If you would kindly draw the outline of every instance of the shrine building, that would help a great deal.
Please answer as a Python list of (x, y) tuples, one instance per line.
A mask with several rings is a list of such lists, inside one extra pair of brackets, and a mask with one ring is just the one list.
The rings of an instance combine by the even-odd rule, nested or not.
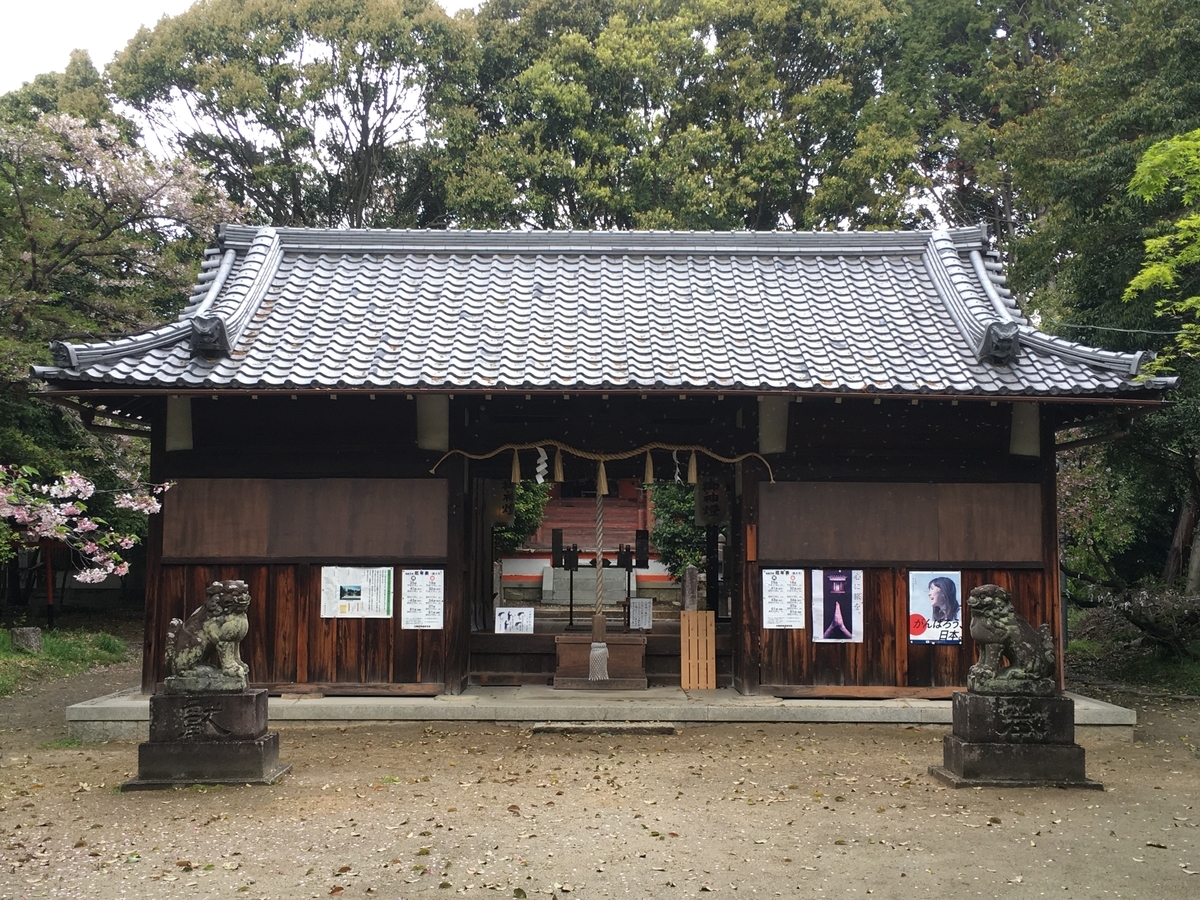
[[(714, 612), (717, 685), (785, 697), (941, 697), (962, 686), (976, 656), (965, 598), (980, 583), (1003, 585), (1025, 618), (1062, 633), (1055, 479), (1057, 454), (1090, 425), (1088, 441), (1163, 401), (1174, 380), (1139, 375), (1145, 354), (1097, 350), (1041, 332), (1016, 304), (984, 228), (868, 233), (688, 233), (315, 230), (225, 225), (204, 260), (191, 300), (177, 320), (143, 333), (93, 343), (53, 345), (54, 365), (33, 369), (52, 398), (150, 435), (152, 481), (174, 482), (149, 530), (143, 690), (162, 682), (166, 623), (198, 607), (213, 579), (244, 579), (252, 592), (250, 632), (243, 646), (253, 684), (273, 691), (357, 695), (461, 693), (469, 684), (554, 684), (567, 618), (541, 605), (518, 617), (495, 591), (493, 531), (514, 478), (542, 478), (597, 509), (654, 479), (697, 483), (710, 547), (699, 604)], [(655, 599), (642, 662), (646, 685), (680, 684), (679, 610)], [(595, 554), (584, 513), (575, 542), (585, 564)], [(605, 604), (610, 635), (630, 631), (619, 605)], [(615, 561), (621, 548), (610, 537), (600, 549)], [(628, 572), (613, 566), (601, 578), (624, 580)], [(594, 599), (577, 601), (589, 620)]]

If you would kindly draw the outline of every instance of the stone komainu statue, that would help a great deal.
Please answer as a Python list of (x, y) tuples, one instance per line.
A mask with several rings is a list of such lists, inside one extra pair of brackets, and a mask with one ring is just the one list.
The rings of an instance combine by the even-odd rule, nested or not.
[[(981, 647), (979, 661), (969, 669), (967, 682), (969, 690), (979, 693), (1052, 695), (1057, 691), (1053, 677), (1055, 670), (1055, 643), (1047, 625), (1043, 624), (1035, 629), (1015, 611), (1009, 594), (997, 585), (987, 584), (970, 591), (967, 604), (971, 611), (970, 634)], [(1008, 665), (1001, 667), (1002, 658), (1008, 660)]]
[(248, 631), (247, 613), (250, 597), (246, 583), (239, 580), (213, 582), (207, 587), (205, 604), (192, 613), (185, 622), (177, 618), (171, 620), (168, 627), (165, 661), (169, 674), (168, 687), (182, 691), (243, 690), (247, 687), (249, 668), (240, 658), (240, 643)]

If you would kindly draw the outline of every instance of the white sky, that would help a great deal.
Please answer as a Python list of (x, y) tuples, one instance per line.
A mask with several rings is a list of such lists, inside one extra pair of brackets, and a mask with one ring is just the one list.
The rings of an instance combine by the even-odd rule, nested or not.
[[(64, 70), (73, 49), (87, 49), (97, 69), (102, 70), (133, 36), (141, 25), (152, 27), (161, 17), (177, 15), (192, 5), (193, 0), (3, 0), (0, 4), (0, 94), (19, 88), (40, 73)], [(442, 6), (449, 11), (476, 6), (475, 0), (440, 0)]]

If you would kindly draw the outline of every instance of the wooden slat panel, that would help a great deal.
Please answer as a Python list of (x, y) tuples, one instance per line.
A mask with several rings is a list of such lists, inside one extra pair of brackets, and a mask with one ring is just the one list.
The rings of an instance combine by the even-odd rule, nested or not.
[(163, 497), (163, 556), (172, 559), (203, 558), (263, 558), (268, 554), (268, 523), (266, 515), (270, 501), (268, 482), (260, 479), (181, 479)]
[(949, 561), (975, 561), (1040, 563), (1042, 558), (1042, 532), (1041, 485), (1034, 483), (1011, 483), (1007, 484), (938, 484), (939, 559)]
[(182, 479), (165, 496), (163, 518), (163, 556), (171, 560), (267, 561), (273, 559), (440, 559), (447, 555), (447, 487), (444, 479), (343, 479)]
[(864, 644), (868, 649), (863, 662), (863, 684), (874, 685), (896, 685), (904, 682), (897, 682), (897, 610), (893, 589), (891, 570), (865, 569), (864, 574), (864, 620), (863, 624)]
[(364, 623), (362, 638), (362, 669), (364, 682), (392, 682), (393, 630), (391, 621), (387, 619), (366, 619)]
[(367, 479), (347, 478), (278, 480), (269, 481), (271, 502), (268, 553), (273, 558), (441, 558), (446, 555), (447, 515), (447, 487), (444, 479)]
[(277, 565), (268, 567), (269, 577), (268, 581), (270, 602), (269, 623), (271, 637), (269, 670), (271, 682), (293, 682), (301, 680), (297, 667), (298, 652), (303, 643), (298, 640), (298, 635), (306, 632), (299, 630), (299, 606), (297, 599), (295, 567)]
[(680, 616), (681, 687), (685, 690), (709, 690), (716, 689), (715, 613), (711, 611), (681, 611)]
[(759, 558), (770, 561), (805, 560), (839, 560), (843, 564), (892, 560), (936, 560), (938, 556), (938, 496), (936, 486), (926, 484), (793, 482), (760, 485)]
[(325, 620), (336, 622), (336, 678), (331, 680), (339, 682), (363, 682), (367, 680), (364, 676), (364, 670), (362, 654), (364, 639), (364, 620), (359, 618), (341, 618), (334, 620)]
[(250, 681), (275, 680), (275, 675), (269, 662), (274, 657), (274, 633), (272, 625), (276, 613), (269, 589), (270, 577), (266, 566), (248, 566), (243, 573), (251, 599), (248, 611), (248, 634), (242, 645), (242, 659), (249, 667)]
[(337, 649), (337, 633), (340, 620), (333, 618), (323, 618), (320, 614), (320, 566), (306, 566), (306, 589), (303, 602), (308, 606), (307, 672), (309, 682), (334, 682), (338, 680)]

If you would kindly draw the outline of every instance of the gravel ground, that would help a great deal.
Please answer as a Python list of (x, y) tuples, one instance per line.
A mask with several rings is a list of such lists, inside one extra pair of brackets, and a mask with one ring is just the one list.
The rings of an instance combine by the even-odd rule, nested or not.
[(122, 665), (38, 685), (0, 702), (0, 898), (266, 897), (271, 898), (466, 896), (570, 900), (609, 896), (696, 897), (703, 895), (938, 897), (1200, 897), (1200, 740), (1200, 706), (1186, 701), (1140, 697), (1138, 741), (1088, 744), (1088, 775), (1105, 783), (1106, 791), (977, 789), (953, 791), (930, 779), (925, 768), (941, 761), (941, 730), (885, 727), (724, 725), (688, 728), (671, 735), (543, 734), (485, 723), (281, 730), (281, 757), (294, 768), (276, 787), (205, 788), (120, 794), (114, 788), (136, 770), (136, 744), (118, 742), (65, 747), (65, 705), (137, 682), (136, 665)]

